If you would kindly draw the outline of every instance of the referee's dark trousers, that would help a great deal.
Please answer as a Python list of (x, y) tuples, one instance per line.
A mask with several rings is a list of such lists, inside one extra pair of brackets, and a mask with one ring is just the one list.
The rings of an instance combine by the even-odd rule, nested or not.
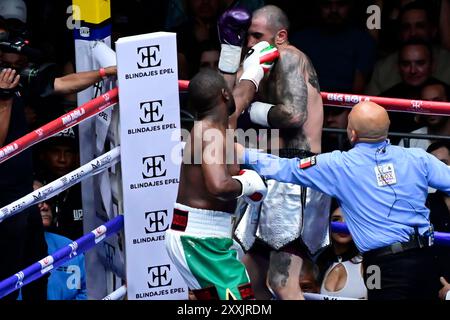
[(438, 288), (435, 281), (438, 276), (433, 261), (432, 256), (431, 247), (418, 248), (410, 249), (398, 252), (388, 252), (382, 250), (376, 249), (363, 254), (364, 278), (368, 291), (368, 300), (434, 300), (438, 299)]

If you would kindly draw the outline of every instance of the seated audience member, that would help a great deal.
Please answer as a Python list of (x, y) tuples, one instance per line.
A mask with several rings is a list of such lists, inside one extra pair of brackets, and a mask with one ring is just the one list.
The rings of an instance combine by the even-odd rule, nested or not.
[(205, 41), (200, 44), (200, 56), (199, 67), (202, 68), (210, 68), (216, 70), (218, 70), (218, 66), (220, 53), (220, 46), (216, 43), (209, 41)]
[[(448, 233), (450, 232), (450, 196), (438, 190), (428, 194), (426, 205), (430, 210), (430, 220), (436, 231)], [(450, 247), (446, 246), (433, 246), (433, 253), (439, 275), (445, 277), (446, 279), (450, 279)], [(427, 151), (446, 164), (450, 166), (450, 141), (446, 140), (441, 140), (431, 144), (427, 149)], [(436, 277), (433, 282), (438, 286), (438, 278)]]
[[(367, 299), (367, 290), (364, 282), (363, 275), (362, 258), (357, 249), (352, 239), (351, 235), (339, 233), (331, 232), (332, 245), (321, 254), (317, 260), (323, 274), (324, 272), (320, 293), (325, 295), (351, 298), (362, 299)], [(341, 210), (336, 201), (333, 201), (330, 222), (343, 222), (344, 220)]]
[(221, 0), (209, 0), (205, 1), (193, 0), (186, 0), (186, 9), (187, 19), (180, 25), (170, 30), (177, 33), (177, 43), (179, 71), (179, 79), (190, 79), (199, 71), (200, 51), (199, 45), (204, 41), (210, 41), (219, 44), (217, 28), (217, 20), (221, 12)]
[[(61, 177), (76, 169), (79, 165), (79, 159), (78, 142), (74, 128), (69, 128), (44, 141), (39, 152), (40, 167), (38, 170), (38, 175), (46, 184)], [(76, 184), (60, 193), (51, 199), (52, 209), (55, 216), (55, 232), (68, 238), (75, 240), (83, 235), (83, 213), (81, 197), (81, 184)]]
[(320, 272), (318, 266), (311, 261), (312, 260), (304, 259), (302, 267), (300, 274), (299, 282), (302, 292), (311, 293), (320, 293)]
[[(417, 115), (416, 118), (418, 118), (420, 122), (424, 122), (425, 126), (411, 132), (415, 134), (423, 134), (445, 136), (450, 136), (450, 116), (426, 115)], [(449, 101), (450, 93), (450, 87), (444, 83), (438, 80), (429, 79), (423, 86), (421, 92), (421, 100), (434, 101), (440, 101), (444, 102)], [(422, 139), (410, 139), (409, 143), (409, 147), (423, 148), (425, 151), (429, 145), (434, 142), (434, 140)], [(404, 139), (402, 139), (399, 144), (400, 146), (404, 146)]]
[[(420, 99), (421, 88), (426, 82), (432, 79), (433, 60), (431, 48), (428, 43), (420, 40), (412, 40), (401, 45), (398, 58), (398, 68), (402, 81), (384, 92), (380, 95), (386, 97), (408, 99)], [(419, 128), (419, 124), (415, 120), (414, 114), (403, 112), (389, 112), (389, 116), (391, 120), (390, 132), (410, 132)], [(393, 144), (398, 144), (400, 138), (391, 138)]]
[[(438, 15), (433, 14), (430, 9), (429, 1), (414, 1), (403, 6), (399, 14), (399, 43), (404, 43), (413, 40), (421, 40), (430, 43), (436, 43), (437, 27), (434, 22), (438, 20)], [(398, 59), (398, 50), (376, 63), (371, 79), (366, 89), (367, 95), (378, 95), (402, 81), (402, 77), (396, 67)], [(450, 85), (450, 52), (437, 44), (432, 45), (432, 54), (434, 61), (435, 67), (432, 71), (432, 76)]]
[(291, 43), (305, 53), (311, 60), (317, 73), (321, 90), (332, 92), (362, 93), (368, 81), (375, 63), (375, 42), (366, 30), (358, 28), (352, 24), (352, 15), (356, 5), (354, 0), (341, 1), (333, 0), (318, 0), (319, 25), (293, 33), (291, 37)]
[[(86, 280), (85, 273), (85, 263), (84, 254), (78, 254), (72, 259), (50, 272), (50, 277), (48, 278), (47, 297), (48, 300), (86, 300), (87, 298)], [(48, 254), (52, 254), (61, 248), (70, 244), (72, 240), (52, 232), (55, 222), (51, 206), (45, 201), (38, 204), (45, 230), (45, 237), (48, 247)], [(41, 182), (35, 179), (33, 186), (35, 190), (43, 186)]]
[[(347, 129), (348, 115), (351, 109), (347, 108), (339, 107), (332, 107), (328, 106), (324, 108), (324, 121), (323, 128), (340, 129)], [(322, 143), (322, 152), (330, 152), (335, 150), (348, 151), (351, 147), (349, 140), (348, 140), (346, 132), (342, 133), (343, 134), (337, 133), (323, 132)]]

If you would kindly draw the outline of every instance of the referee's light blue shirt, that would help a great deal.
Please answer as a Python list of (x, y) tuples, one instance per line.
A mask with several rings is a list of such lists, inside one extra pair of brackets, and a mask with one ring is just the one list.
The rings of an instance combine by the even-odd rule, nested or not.
[(266, 178), (302, 185), (318, 190), (338, 199), (344, 214), (346, 222), (358, 249), (363, 252), (386, 246), (398, 241), (408, 241), (416, 225), (421, 234), (425, 233), (429, 226), (429, 211), (425, 204), (429, 186), (450, 194), (450, 168), (433, 156), (421, 149), (393, 146), (386, 141), (377, 143), (358, 143), (348, 152), (335, 151), (318, 155), (311, 159), (313, 163), (308, 167), (307, 160), (281, 158), (252, 150), (246, 149), (244, 159), (245, 164)]

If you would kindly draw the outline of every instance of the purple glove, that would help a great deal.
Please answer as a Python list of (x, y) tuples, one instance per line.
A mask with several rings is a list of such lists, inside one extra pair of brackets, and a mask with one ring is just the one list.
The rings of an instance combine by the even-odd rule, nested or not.
[(239, 67), (242, 47), (246, 38), (246, 33), (251, 23), (251, 15), (245, 8), (231, 8), (222, 14), (218, 21), (218, 33), (221, 44), (221, 52), (219, 62), (219, 68), (222, 72), (229, 73), (235, 73)]

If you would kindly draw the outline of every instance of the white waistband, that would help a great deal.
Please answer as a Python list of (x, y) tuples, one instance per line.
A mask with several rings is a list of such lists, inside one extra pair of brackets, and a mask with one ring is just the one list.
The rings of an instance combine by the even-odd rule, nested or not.
[(175, 203), (174, 208), (184, 211), (189, 211), (188, 216), (186, 229), (184, 233), (197, 236), (214, 237), (231, 237), (235, 215), (225, 212), (194, 208), (177, 203)]

